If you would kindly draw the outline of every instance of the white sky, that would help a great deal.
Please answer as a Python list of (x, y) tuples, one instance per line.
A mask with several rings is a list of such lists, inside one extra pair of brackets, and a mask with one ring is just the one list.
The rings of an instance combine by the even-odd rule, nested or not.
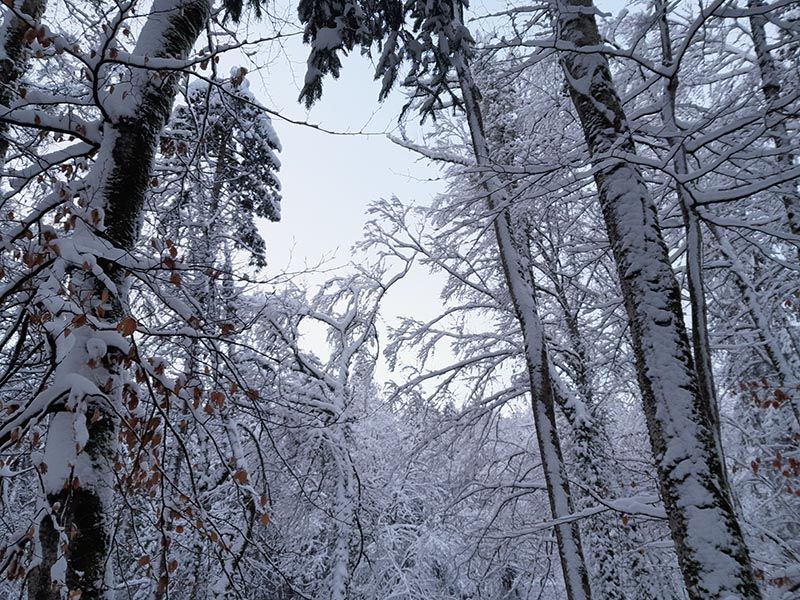
[[(282, 222), (267, 225), (264, 231), (273, 268), (281, 268), (289, 264), (294, 268), (317, 262), (323, 256), (335, 255), (337, 264), (346, 263), (350, 257), (349, 248), (360, 236), (366, 206), (373, 200), (394, 194), (404, 201), (427, 203), (444, 188), (437, 171), (412, 152), (397, 146), (384, 136), (376, 135), (337, 136), (275, 120), (275, 127), (283, 143), (281, 178), (284, 196)], [(304, 74), (307, 49), (298, 35), (284, 40), (284, 55), (274, 44), (267, 71), (251, 75), (254, 90), (264, 104), (290, 118), (319, 124), (329, 130), (383, 132), (393, 130), (404, 99), (398, 90), (381, 106), (377, 101), (379, 86), (372, 78), (373, 68), (368, 59), (357, 55), (346, 58), (340, 80), (325, 79), (323, 99), (308, 112), (296, 101)], [(506, 2), (485, 0), (472, 3), (477, 14), (499, 9)], [(601, 0), (598, 4), (603, 10), (614, 11), (625, 6), (622, 0)], [(279, 10), (296, 23), (296, 2), (290, 2), (290, 6)], [(260, 55), (256, 62), (265, 61)]]
[[(405, 203), (427, 204), (445, 188), (437, 170), (412, 152), (397, 146), (383, 135), (332, 135), (274, 118), (274, 124), (282, 143), (280, 178), (283, 192), (282, 219), (279, 223), (267, 223), (263, 229), (271, 272), (297, 270), (318, 264), (322, 259), (329, 259), (328, 267), (345, 266), (352, 259), (350, 248), (360, 237), (366, 218), (365, 212), (370, 201), (395, 195)], [(373, 79), (373, 67), (367, 58), (355, 54), (345, 59), (341, 79), (325, 79), (323, 98), (309, 112), (296, 101), (304, 75), (307, 50), (298, 35), (283, 40), (283, 44), (262, 45), (254, 63), (268, 66), (251, 74), (251, 88), (266, 106), (291, 119), (315, 123), (329, 130), (345, 132), (387, 132), (395, 129), (399, 112), (404, 102), (402, 94), (396, 90), (381, 106), (377, 101), (379, 86)], [(442, 280), (417, 269), (386, 298), (382, 315), (389, 319), (398, 314), (413, 314), (421, 319), (435, 316), (440, 305), (438, 295)], [(472, 3), (477, 15), (501, 10), (508, 4), (502, 0), (481, 0)], [(291, 23), (296, 23), (296, 1), (280, 0), (278, 11)], [(620, 0), (602, 0), (597, 3), (604, 11), (616, 12), (626, 5)], [(295, 25), (287, 25), (283, 33), (299, 30)], [(270, 49), (270, 57), (264, 57), (264, 46)]]
[[(375, 200), (395, 195), (405, 202), (427, 204), (445, 187), (436, 169), (413, 153), (392, 143), (383, 133), (395, 130), (404, 98), (398, 91), (382, 104), (377, 103), (379, 84), (373, 81), (374, 68), (368, 59), (357, 54), (346, 57), (340, 80), (326, 78), (323, 97), (309, 112), (297, 100), (304, 74), (308, 50), (298, 35), (285, 40), (281, 49), (275, 44), (268, 68), (250, 75), (251, 88), (262, 103), (290, 119), (318, 124), (328, 130), (354, 133), (365, 131), (378, 135), (333, 135), (273, 118), (273, 123), (282, 143), (280, 178), (283, 196), (281, 222), (264, 224), (262, 232), (267, 244), (269, 270), (274, 273), (286, 270), (299, 271), (306, 265), (315, 266), (325, 259), (325, 268), (344, 267), (352, 260), (351, 246), (360, 239), (365, 222), (367, 206)], [(386, 317), (412, 312), (422, 318), (435, 315), (439, 304), (437, 298), (443, 279), (433, 278), (421, 269), (417, 269), (386, 296), (383, 313)], [(296, 21), (296, 11), (293, 7), (287, 14)], [(324, 276), (310, 278), (312, 282), (321, 282)], [(264, 55), (259, 55), (254, 61), (265, 62)]]

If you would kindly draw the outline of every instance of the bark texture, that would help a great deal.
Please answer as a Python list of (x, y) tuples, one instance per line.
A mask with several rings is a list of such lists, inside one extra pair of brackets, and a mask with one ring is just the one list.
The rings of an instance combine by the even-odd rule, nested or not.
[[(2, 47), (2, 56), (0, 56), (0, 106), (9, 106), (18, 94), (18, 82), (28, 69), (30, 57), (29, 40), (25, 37), (30, 27), (25, 15), (34, 21), (38, 21), (42, 16), (45, 10), (46, 4), (45, 0), (24, 0), (17, 11), (5, 6), (3, 23), (0, 27), (0, 43)], [(8, 123), (0, 123), (0, 168), (4, 165), (10, 144), (8, 136)]]
[[(557, 519), (572, 514), (574, 509), (557, 429), (554, 408), (555, 395), (550, 375), (550, 365), (543, 328), (538, 312), (529, 256), (515, 236), (501, 183), (495, 174), (484, 179), (488, 207), (495, 214), (494, 229), (506, 281), (524, 342), (526, 364), (529, 377), (533, 415), (552, 516)], [(578, 524), (574, 522), (555, 525), (555, 530), (566, 591), (568, 600), (589, 600), (591, 593)], [(454, 64), (462, 95), (477, 165), (491, 170), (492, 162), (475, 85), (466, 57), (462, 56)]]
[[(766, 125), (778, 152), (776, 159), (781, 170), (787, 170), (793, 167), (795, 162), (795, 154), (791, 147), (791, 143), (784, 118), (780, 113), (781, 89), (781, 77), (769, 47), (765, 27), (767, 20), (766, 14), (756, 12), (749, 17), (752, 40), (761, 78), (761, 86), (765, 99)], [(789, 229), (794, 236), (800, 237), (800, 196), (793, 180), (782, 185), (781, 196), (785, 209)], [(764, 7), (763, 0), (748, 0), (747, 7), (756, 10)]]
[[(69, 402), (52, 415), (44, 454), (51, 474), (46, 484), (50, 510), (68, 536), (54, 534), (51, 516), (44, 517), (40, 527), (42, 561), (29, 578), (29, 597), (33, 600), (54, 600), (62, 596), (58, 585), (52, 585), (54, 567), (62, 557), (66, 560), (66, 584), (70, 591), (80, 591), (82, 600), (113, 599), (113, 582), (109, 565), (113, 515), (111, 505), (114, 478), (112, 464), (116, 453), (118, 430), (116, 413), (121, 411), (126, 368), (130, 363), (125, 339), (98, 338), (97, 329), (85, 324), (74, 329), (69, 356), (58, 366), (53, 379), (72, 382)], [(100, 305), (106, 330), (113, 331), (124, 314), (125, 271), (109, 256), (133, 250), (139, 235), (142, 211), (161, 130), (169, 117), (180, 77), (179, 73), (131, 68), (130, 94), (133, 101), (118, 107), (106, 107), (109, 118), (97, 160), (88, 179), (94, 187), (90, 206), (100, 209), (106, 229), (79, 231), (75, 234), (103, 239), (109, 248), (97, 261), (104, 275), (72, 275), (77, 288), (89, 291), (85, 309), (96, 314)], [(209, 0), (156, 0), (141, 33), (134, 54), (154, 58), (186, 58), (210, 16)], [(63, 457), (64, 449), (74, 446), (76, 424), (83, 419), (89, 435), (84, 450)]]
[(595, 171), (595, 179), (607, 232), (617, 267), (629, 321), (640, 389), (661, 491), (687, 592), (692, 599), (761, 599), (739, 523), (734, 510), (714, 432), (713, 416), (700, 388), (683, 319), (680, 294), (657, 219), (657, 211), (639, 170), (624, 157), (634, 155), (636, 151), (620, 100), (614, 88), (606, 58), (599, 52), (602, 45), (595, 18), (595, 8), (591, 0), (557, 0), (557, 45), (563, 51), (560, 58), (568, 89), (583, 128)]

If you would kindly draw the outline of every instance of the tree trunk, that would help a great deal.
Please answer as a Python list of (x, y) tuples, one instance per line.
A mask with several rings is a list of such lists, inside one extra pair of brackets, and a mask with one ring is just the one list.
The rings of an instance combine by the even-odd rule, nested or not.
[[(25, 35), (29, 29), (28, 22), (19, 16), (17, 12), (6, 6), (4, 10), (5, 14), (0, 29), (0, 44), (3, 54), (0, 58), (0, 106), (8, 107), (18, 94), (18, 81), (27, 71), (31, 54)], [(46, 4), (45, 0), (23, 0), (18, 11), (38, 22), (45, 10)], [(4, 166), (10, 142), (8, 138), (9, 124), (2, 122), (0, 126), (0, 169)]]
[[(557, 430), (554, 409), (554, 392), (550, 376), (550, 364), (542, 326), (538, 313), (530, 262), (514, 237), (509, 212), (505, 208), (503, 187), (496, 175), (483, 175), (488, 208), (495, 213), (494, 229), (508, 289), (524, 342), (526, 363), (529, 377), (533, 415), (552, 516), (556, 519), (572, 514), (574, 510)], [(568, 600), (588, 600), (591, 596), (589, 582), (582, 549), (578, 524), (574, 522), (556, 525), (555, 530), (566, 591)], [(462, 94), (476, 162), (479, 167), (491, 168), (491, 158), (483, 124), (475, 86), (466, 56), (462, 56), (454, 64)]]
[[(33, 600), (60, 599), (60, 585), (51, 585), (55, 574), (65, 569), (65, 582), (70, 591), (81, 590), (81, 600), (91, 600), (114, 597), (108, 556), (111, 542), (113, 467), (118, 434), (116, 412), (122, 412), (126, 365), (129, 361), (127, 341), (112, 331), (125, 314), (125, 272), (112, 258), (134, 249), (139, 233), (141, 216), (160, 132), (169, 117), (180, 74), (132, 68), (129, 95), (137, 101), (125, 111), (111, 112), (98, 158), (87, 181), (93, 182), (93, 195), (89, 196), (89, 209), (96, 208), (104, 217), (104, 233), (83, 225), (75, 233), (94, 247), (105, 248), (105, 256), (97, 256), (98, 268), (82, 274), (73, 273), (73, 285), (89, 292), (81, 310), (97, 317), (100, 327), (90, 321), (74, 327), (69, 337), (61, 335), (56, 339), (57, 348), (68, 353), (56, 369), (53, 379), (56, 387), (63, 386), (69, 401), (50, 418), (45, 453), (47, 473), (45, 480), (49, 503), (65, 532), (54, 536), (50, 516), (42, 521), (40, 532), (43, 560), (30, 577), (29, 595)], [(186, 58), (210, 16), (209, 0), (156, 0), (133, 53), (140, 56)], [(74, 316), (61, 310), (59, 315), (69, 320)], [(65, 543), (67, 552), (60, 556)]]
[[(776, 160), (781, 170), (788, 170), (794, 166), (795, 159), (786, 125), (781, 115), (777, 113), (781, 94), (781, 79), (774, 59), (769, 49), (765, 28), (767, 17), (763, 14), (751, 14), (749, 18), (752, 39), (761, 77), (761, 84), (766, 103), (766, 125), (778, 152)], [(783, 184), (780, 193), (785, 207), (787, 220), (791, 233), (800, 238), (800, 195), (798, 195), (795, 182), (790, 181)], [(750, 10), (764, 9), (763, 0), (748, 0), (747, 5)], [(800, 244), (796, 239), (794, 244)]]
[[(589, 375), (590, 369), (587, 352), (575, 313), (571, 309), (565, 291), (558, 281), (554, 281), (555, 295), (564, 313), (566, 336), (573, 356), (568, 359), (577, 391), (575, 395), (563, 385), (556, 385), (556, 401), (572, 429), (576, 479), (604, 498), (609, 498), (615, 478), (603, 450), (610, 450), (606, 419), (594, 408), (594, 395)], [(584, 538), (587, 542), (590, 569), (595, 594), (601, 593), (604, 600), (626, 599), (625, 589), (630, 588), (634, 598), (647, 597), (647, 588), (653, 578), (637, 548), (632, 536), (635, 522), (620, 528), (618, 515), (599, 514), (584, 525)], [(595, 499), (589, 494), (584, 494), (584, 506), (579, 505), (578, 509), (587, 507)], [(628, 556), (625, 570), (621, 561), (624, 556)]]
[(557, 20), (557, 45), (575, 49), (562, 52), (560, 59), (572, 101), (579, 116), (595, 170), (595, 181), (628, 315), (639, 383), (662, 495), (687, 592), (692, 600), (761, 598), (742, 533), (736, 517), (721, 458), (715, 440), (713, 417), (699, 384), (682, 315), (681, 298), (657, 218), (657, 212), (639, 170), (629, 162), (614, 156), (615, 152), (635, 154), (635, 146), (605, 57), (596, 50), (602, 45), (594, 14), (596, 10), (591, 0), (556, 0)]
[[(691, 339), (695, 368), (697, 372), (699, 390), (708, 406), (719, 453), (723, 461), (723, 473), (727, 476), (724, 462), (718, 401), (713, 375), (710, 338), (708, 330), (708, 317), (703, 270), (703, 239), (701, 223), (693, 197), (680, 181), (675, 181), (675, 189), (683, 218), (686, 237), (686, 272), (691, 312)], [(675, 113), (679, 81), (677, 72), (665, 82), (661, 114), (670, 147), (674, 149), (673, 167), (677, 176), (685, 176), (689, 172), (687, 154), (679, 131)], [(658, 14), (662, 54), (662, 65), (672, 67), (674, 60), (667, 13), (668, 8), (665, 0), (657, 0), (655, 7)]]

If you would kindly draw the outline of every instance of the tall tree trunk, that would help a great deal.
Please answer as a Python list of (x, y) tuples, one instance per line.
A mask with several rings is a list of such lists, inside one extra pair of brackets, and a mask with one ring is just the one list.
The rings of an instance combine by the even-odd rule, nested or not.
[[(769, 133), (778, 152), (776, 160), (781, 170), (788, 170), (794, 166), (795, 154), (791, 147), (791, 142), (783, 116), (778, 114), (781, 92), (781, 77), (774, 59), (769, 49), (765, 28), (767, 17), (763, 14), (750, 14), (749, 19), (752, 39), (761, 78), (761, 85), (766, 103), (766, 123)], [(800, 238), (800, 199), (795, 182), (790, 181), (783, 184), (780, 193), (785, 207), (787, 220), (791, 233)], [(748, 9), (756, 11), (765, 7), (763, 0), (747, 0)], [(800, 242), (795, 240), (796, 245)]]
[[(481, 114), (477, 91), (466, 56), (462, 53), (454, 63), (462, 95), (476, 163), (479, 167), (486, 168), (487, 174), (482, 174), (489, 209), (495, 214), (494, 230), (507, 285), (524, 341), (526, 365), (528, 371), (533, 414), (552, 516), (556, 519), (573, 513), (574, 509), (557, 429), (554, 408), (554, 392), (550, 374), (550, 364), (542, 325), (538, 312), (530, 261), (519, 240), (515, 240), (509, 212), (505, 206), (503, 186), (496, 175), (489, 175), (492, 163)], [(588, 575), (583, 554), (578, 525), (575, 521), (556, 525), (555, 530), (566, 591), (568, 600), (588, 600), (591, 596)], [(455, 17), (461, 19), (458, 10)]]
[(693, 600), (744, 598), (760, 600), (761, 596), (734, 508), (715, 439), (713, 417), (700, 388), (683, 319), (680, 294), (657, 219), (657, 212), (639, 170), (626, 160), (615, 157), (615, 153), (634, 154), (636, 150), (619, 97), (614, 88), (606, 58), (598, 50), (602, 45), (595, 17), (596, 8), (591, 0), (555, 0), (558, 46), (568, 49), (559, 56), (570, 94), (583, 128), (592, 161), (606, 228), (617, 267), (629, 321), (639, 383), (661, 491), (687, 592)]
[[(786, 123), (779, 111), (781, 96), (781, 79), (778, 66), (769, 48), (765, 27), (767, 22), (766, 14), (750, 14), (749, 19), (752, 39), (760, 74), (762, 91), (765, 98), (765, 118), (769, 133), (777, 151), (776, 161), (781, 171), (787, 171), (795, 165), (797, 155), (793, 150)], [(800, 198), (795, 181), (789, 181), (781, 184), (780, 193), (785, 209), (788, 226), (792, 234), (800, 239)], [(795, 417), (800, 425), (800, 400), (796, 391), (790, 388), (789, 393)], [(766, 8), (762, 0), (748, 0), (747, 7), (755, 11)], [(781, 386), (786, 383), (794, 384), (796, 378), (783, 379), (789, 373), (779, 372), (782, 379)], [(776, 353), (770, 352), (770, 359), (775, 366), (779, 362), (772, 358)], [(800, 257), (800, 240), (793, 240), (798, 247), (798, 257)]]
[[(709, 404), (715, 428), (719, 430), (719, 414), (712, 369), (707, 319), (707, 307), (705, 299), (702, 265), (703, 259), (703, 238), (699, 220), (691, 193), (681, 183), (677, 182), (675, 186), (681, 209), (686, 232), (686, 263), (688, 286), (692, 311), (692, 341), (696, 368), (701, 391)], [(675, 150), (673, 165), (677, 175), (688, 175), (687, 153), (680, 137), (675, 112), (679, 82), (677, 72), (665, 83), (665, 100), (662, 105), (662, 120), (668, 132), (667, 137), (670, 144)], [(662, 63), (670, 68), (674, 62), (672, 45), (667, 17), (667, 6), (665, 0), (658, 0), (656, 6), (659, 16), (662, 52)]]
[[(606, 418), (594, 407), (594, 394), (590, 378), (590, 365), (577, 317), (560, 282), (553, 276), (555, 296), (564, 313), (565, 331), (571, 354), (568, 359), (577, 391), (574, 395), (564, 384), (558, 385), (555, 373), (552, 378), (557, 383), (556, 401), (572, 429), (576, 478), (594, 492), (605, 498), (610, 497), (615, 478), (604, 452), (610, 450)], [(634, 598), (648, 597), (653, 577), (649, 572), (643, 556), (638, 553), (632, 534), (636, 526), (633, 521), (621, 529), (618, 515), (601, 514), (592, 518), (584, 527), (584, 538), (588, 546), (590, 568), (595, 594), (601, 593), (604, 600), (625, 599), (625, 589), (630, 589)], [(595, 499), (589, 494), (584, 494), (584, 508)], [(628, 568), (622, 569), (624, 559)]]
[[(54, 573), (65, 571), (65, 582), (69, 590), (80, 590), (82, 600), (114, 597), (109, 560), (111, 538), (113, 478), (112, 464), (115, 456), (118, 433), (116, 413), (122, 412), (128, 345), (122, 336), (109, 334), (125, 314), (126, 274), (112, 258), (132, 250), (138, 238), (141, 216), (160, 133), (170, 114), (179, 78), (179, 74), (132, 68), (130, 95), (136, 103), (123, 112), (111, 112), (97, 160), (89, 177), (94, 193), (89, 197), (89, 209), (96, 208), (104, 217), (105, 257), (96, 257), (99, 268), (73, 277), (78, 293), (85, 289), (90, 297), (84, 303), (85, 314), (96, 315), (95, 324), (90, 321), (77, 324), (68, 338), (62, 334), (56, 340), (57, 348), (68, 353), (55, 370), (54, 387), (64, 386), (68, 400), (50, 419), (45, 451), (46, 487), (49, 504), (64, 533), (55, 534), (51, 517), (44, 517), (40, 531), (43, 560), (31, 575), (28, 595), (34, 600), (60, 599), (60, 590), (50, 583)], [(134, 51), (137, 56), (186, 58), (210, 16), (209, 0), (155, 0)], [(94, 247), (103, 244), (97, 231), (86, 226), (74, 232)]]
[[(683, 218), (686, 237), (686, 273), (691, 311), (692, 333), (691, 338), (694, 362), (697, 373), (699, 390), (708, 406), (720, 456), (724, 457), (721, 439), (719, 408), (712, 368), (710, 339), (708, 329), (707, 308), (703, 270), (703, 238), (700, 220), (692, 194), (680, 181), (675, 181), (675, 189)], [(673, 167), (678, 177), (689, 174), (687, 154), (680, 134), (675, 113), (679, 83), (678, 75), (676, 71), (665, 83), (661, 114), (670, 148), (674, 150)], [(657, 0), (655, 6), (658, 15), (662, 54), (662, 64), (666, 67), (672, 67), (674, 62), (673, 51), (667, 15), (668, 7), (665, 0)]]
[[(19, 12), (28, 17), (33, 21), (38, 21), (42, 16), (45, 10), (46, 0), (23, 0), (18, 7), (13, 9), (7, 6), (3, 7), (4, 15), (3, 20), (0, 26), (0, 45), (2, 52), (0, 59), (0, 106), (8, 107), (18, 95), (18, 82), (28, 69), (31, 54), (26, 34), (29, 29), (28, 21), (20, 16)], [(0, 169), (4, 166), (10, 143), (8, 136), (9, 123), (0, 123)]]

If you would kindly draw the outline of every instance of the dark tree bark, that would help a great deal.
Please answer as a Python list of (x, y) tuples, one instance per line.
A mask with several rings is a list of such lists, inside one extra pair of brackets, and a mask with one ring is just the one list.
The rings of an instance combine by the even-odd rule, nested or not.
[[(53, 377), (56, 382), (71, 381), (70, 396), (74, 398), (51, 416), (44, 458), (50, 474), (45, 481), (51, 510), (65, 531), (74, 533), (66, 537), (66, 587), (82, 591), (81, 600), (107, 599), (113, 596), (109, 559), (112, 519), (113, 465), (118, 435), (117, 411), (122, 408), (125, 371), (129, 361), (125, 339), (98, 338), (96, 331), (87, 324), (73, 329), (74, 342), (69, 357), (59, 364)], [(112, 331), (124, 315), (126, 273), (114, 260), (112, 254), (129, 252), (138, 241), (143, 206), (161, 130), (169, 118), (180, 75), (176, 72), (131, 68), (130, 94), (137, 100), (122, 111), (108, 110), (109, 119), (104, 125), (104, 139), (89, 180), (95, 183), (90, 206), (100, 209), (104, 217), (105, 230), (94, 229), (81, 234), (105, 240), (111, 249), (97, 259), (104, 275), (73, 273), (73, 286), (87, 292), (86, 311), (95, 313), (101, 305), (105, 329)], [(186, 58), (210, 17), (209, 0), (156, 0), (140, 35), (134, 54), (151, 58)], [(60, 599), (60, 591), (51, 584), (51, 569), (62, 553), (63, 536), (54, 535), (51, 516), (41, 522), (40, 533), (43, 555), (41, 564), (30, 574), (29, 595), (32, 600)], [(84, 449), (73, 450), (64, 440), (74, 440), (74, 429), (81, 419), (86, 425), (89, 437)], [(86, 393), (94, 385), (94, 393)]]
[[(488, 208), (495, 214), (494, 231), (507, 285), (524, 343), (526, 364), (529, 378), (532, 409), (552, 517), (556, 519), (572, 514), (574, 507), (556, 425), (554, 406), (555, 394), (550, 372), (550, 363), (544, 332), (538, 311), (529, 253), (516, 235), (506, 203), (503, 186), (495, 174), (484, 177), (484, 184)], [(573, 522), (554, 525), (567, 598), (571, 600), (590, 600), (591, 593), (578, 524)], [(466, 55), (462, 53), (454, 62), (471, 137), (476, 164), (491, 171), (492, 158), (483, 123), (477, 90)], [(458, 20), (460, 11), (456, 9), (454, 16)]]
[[(0, 30), (0, 44), (2, 48), (3, 55), (0, 59), (0, 106), (8, 106), (18, 95), (18, 82), (25, 73), (29, 65), (30, 51), (26, 34), (30, 28), (27, 19), (21, 17), (28, 16), (34, 21), (38, 21), (42, 16), (45, 10), (46, 4), (45, 0), (24, 0), (19, 9), (19, 13), (8, 7), (4, 7), (5, 14)], [(8, 136), (9, 123), (0, 122), (0, 169), (4, 165), (10, 143)]]
[(713, 416), (699, 384), (682, 313), (681, 298), (658, 221), (656, 208), (639, 170), (622, 156), (635, 154), (636, 150), (623, 108), (613, 84), (607, 60), (600, 51), (602, 44), (595, 18), (596, 10), (591, 0), (556, 0), (556, 41), (569, 92), (580, 120), (595, 170), (595, 180), (606, 227), (618, 271), (629, 321), (640, 389), (661, 491), (687, 592), (694, 599), (761, 598), (734, 506), (715, 438)]
[[(789, 170), (794, 166), (796, 157), (792, 147), (784, 117), (780, 114), (781, 88), (781, 76), (777, 65), (769, 47), (765, 27), (768, 19), (765, 14), (756, 12), (749, 17), (752, 39), (761, 78), (761, 86), (765, 101), (766, 123), (769, 133), (778, 152), (776, 160), (781, 170)], [(794, 180), (783, 184), (780, 193), (785, 208), (788, 225), (792, 234), (800, 239), (800, 197)], [(756, 11), (765, 7), (763, 0), (747, 0), (748, 9)]]

